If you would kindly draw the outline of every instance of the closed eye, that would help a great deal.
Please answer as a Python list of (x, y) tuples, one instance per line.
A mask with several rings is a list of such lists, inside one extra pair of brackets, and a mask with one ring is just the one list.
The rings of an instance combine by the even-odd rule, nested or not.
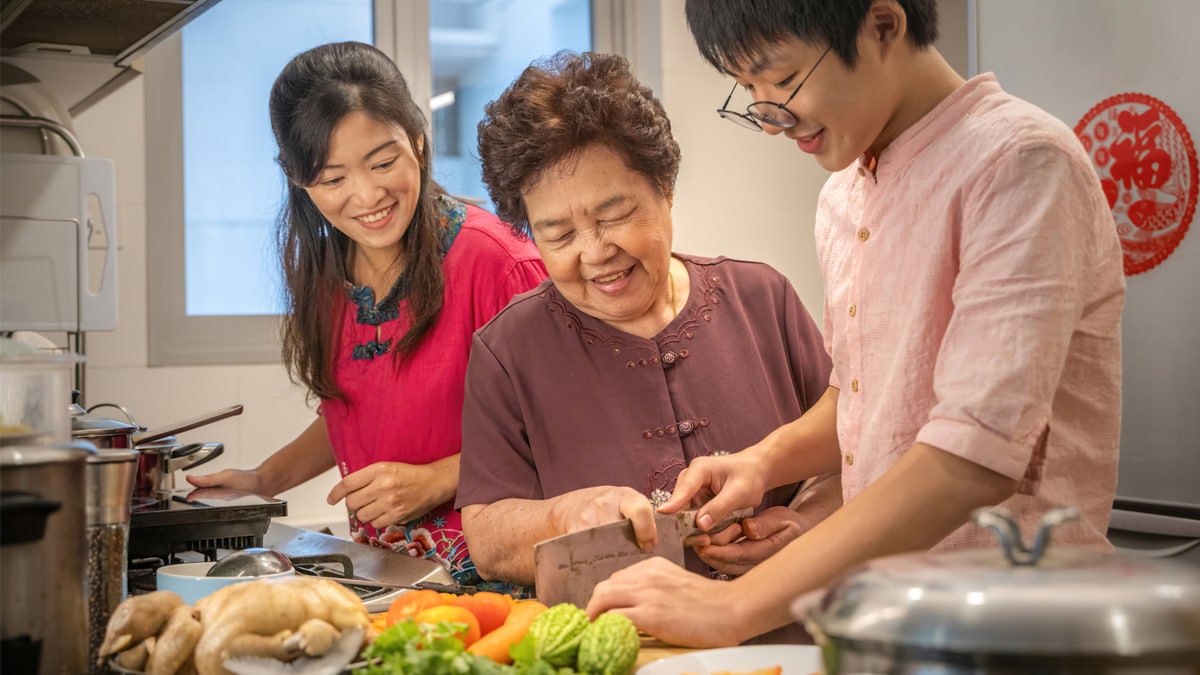
[(393, 158), (375, 165), (375, 169), (385, 170), (393, 166), (397, 158)]
[(333, 187), (341, 183), (345, 178), (340, 176), (320, 181), (320, 185), (329, 187)]

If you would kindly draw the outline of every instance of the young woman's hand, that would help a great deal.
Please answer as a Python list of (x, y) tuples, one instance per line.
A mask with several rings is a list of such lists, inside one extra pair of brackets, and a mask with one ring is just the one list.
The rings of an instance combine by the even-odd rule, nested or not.
[(271, 497), (275, 495), (264, 494), (261, 475), (255, 470), (226, 469), (214, 473), (198, 475), (186, 475), (186, 480), (192, 485), (198, 488), (217, 488), (261, 495)]
[(450, 500), (456, 492), (457, 471), (449, 472), (437, 462), (425, 465), (417, 465), (395, 462), (377, 462), (344, 477), (329, 493), (327, 502), (332, 505), (344, 499), (346, 508), (358, 521), (369, 524), (378, 529), (409, 522)]

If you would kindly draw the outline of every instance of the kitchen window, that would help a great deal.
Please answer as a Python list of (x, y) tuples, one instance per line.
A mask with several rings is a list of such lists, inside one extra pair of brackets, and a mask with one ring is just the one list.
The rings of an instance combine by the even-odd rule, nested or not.
[(476, 156), (475, 129), (485, 103), (496, 98), (532, 59), (564, 49), (621, 52), (624, 0), (223, 0), (146, 57), (148, 297), (149, 365), (268, 363), (279, 361), (278, 331), (282, 297), (274, 237), (283, 188), (267, 114), (267, 95), (275, 76), (294, 54), (327, 41), (356, 40), (374, 43), (395, 60), (432, 121), (435, 178), (453, 194), (488, 203)]

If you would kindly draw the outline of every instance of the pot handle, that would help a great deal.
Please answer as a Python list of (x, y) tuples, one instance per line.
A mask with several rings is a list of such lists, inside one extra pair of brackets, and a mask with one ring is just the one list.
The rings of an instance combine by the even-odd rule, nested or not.
[(50, 515), (60, 510), (63, 502), (44, 499), (39, 495), (22, 491), (9, 491), (0, 493), (0, 546), (23, 544), (40, 541), (44, 537), (46, 522)]
[(99, 408), (108, 407), (118, 408), (125, 416), (130, 424), (137, 428), (138, 431), (147, 429), (136, 420), (127, 408), (119, 404), (113, 403), (99, 403), (86, 408), (86, 412), (90, 413)]
[(133, 439), (135, 446), (157, 440), (203, 426), (233, 416), (240, 415), (243, 411), (243, 407), (240, 403), (223, 409), (208, 413), (180, 422), (152, 429), (136, 436)]
[(193, 468), (218, 457), (223, 453), (224, 447), (223, 443), (215, 442), (213, 443), (196, 443), (184, 445), (173, 449), (166, 461), (165, 473), (171, 473), (178, 470)]

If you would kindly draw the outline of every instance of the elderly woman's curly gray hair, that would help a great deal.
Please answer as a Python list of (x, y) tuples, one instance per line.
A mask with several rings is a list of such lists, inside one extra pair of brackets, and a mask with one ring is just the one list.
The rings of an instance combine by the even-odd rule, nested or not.
[(581, 153), (592, 144), (602, 144), (621, 156), (629, 168), (645, 177), (666, 199), (673, 197), (681, 154), (664, 109), (651, 90), (634, 77), (625, 58), (610, 54), (560, 52), (551, 58), (531, 64), (499, 98), (486, 106), (484, 117), (478, 126), (478, 147), (484, 181), (500, 218), (510, 223), (517, 233), (529, 233), (528, 215), (520, 194), (534, 187), (550, 168)]

